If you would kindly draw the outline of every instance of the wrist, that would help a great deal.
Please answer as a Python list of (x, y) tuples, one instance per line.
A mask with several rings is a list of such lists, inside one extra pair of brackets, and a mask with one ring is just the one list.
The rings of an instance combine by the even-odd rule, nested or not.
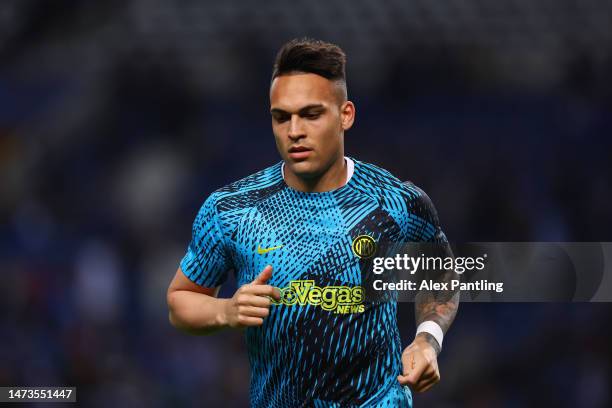
[(436, 350), (437, 355), (441, 351), (444, 333), (442, 329), (439, 324), (431, 320), (426, 321), (418, 325), (417, 330), (416, 336), (420, 337), (428, 342)]
[(228, 311), (230, 299), (217, 299), (219, 303), (219, 307), (215, 317), (215, 322), (216, 326), (220, 328), (229, 327), (229, 315)]
[(415, 338), (414, 342), (420, 344), (424, 345), (428, 347), (432, 348), (436, 355), (436, 356), (440, 354), (441, 350), (441, 349), (439, 345), (435, 338), (430, 334), (425, 332), (421, 332), (416, 335)]

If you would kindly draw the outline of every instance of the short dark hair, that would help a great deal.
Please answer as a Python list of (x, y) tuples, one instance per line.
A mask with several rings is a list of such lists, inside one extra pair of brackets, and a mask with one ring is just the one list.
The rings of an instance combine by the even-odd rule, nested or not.
[(310, 38), (296, 38), (284, 44), (279, 51), (275, 59), (272, 76), (272, 80), (279, 76), (299, 72), (317, 74), (330, 80), (339, 82), (343, 85), (345, 96), (346, 94), (346, 55), (340, 47), (334, 44)]

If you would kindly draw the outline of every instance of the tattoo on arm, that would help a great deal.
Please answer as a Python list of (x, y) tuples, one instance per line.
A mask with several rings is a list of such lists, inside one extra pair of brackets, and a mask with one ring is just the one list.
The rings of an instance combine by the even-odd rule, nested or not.
[[(443, 283), (448, 282), (449, 289), (445, 290), (420, 291), (415, 298), (415, 315), (417, 325), (425, 321), (431, 320), (437, 323), (445, 334), (447, 332), (454, 319), (458, 309), (460, 294), (458, 289), (454, 290), (450, 289), (450, 281), (453, 279), (458, 279), (458, 275), (453, 271), (446, 271), (442, 272), (437, 272), (435, 277), (428, 278), (434, 281)], [(434, 337), (426, 333), (421, 333), (418, 335), (425, 338), (433, 346), (438, 354), (440, 351), (440, 346), (437, 342)], [(433, 275), (429, 273), (425, 275)]]

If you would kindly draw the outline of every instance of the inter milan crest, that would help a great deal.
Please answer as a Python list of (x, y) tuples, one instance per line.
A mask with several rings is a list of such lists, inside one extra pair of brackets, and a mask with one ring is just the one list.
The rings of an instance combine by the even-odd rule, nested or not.
[(376, 242), (372, 236), (366, 235), (360, 235), (355, 238), (352, 243), (352, 250), (355, 255), (360, 258), (363, 259), (371, 258), (376, 252), (377, 247)]

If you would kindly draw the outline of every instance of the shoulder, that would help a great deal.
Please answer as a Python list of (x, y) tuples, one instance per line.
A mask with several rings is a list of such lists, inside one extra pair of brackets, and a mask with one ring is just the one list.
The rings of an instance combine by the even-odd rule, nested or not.
[(411, 213), (432, 223), (437, 221), (437, 214), (432, 201), (422, 188), (409, 181), (402, 181), (387, 170), (374, 164), (355, 160), (359, 170), (355, 173), (359, 176), (355, 184), (356, 188), (367, 194), (377, 198), (385, 208), (394, 208), (403, 207)]
[(373, 195), (384, 199), (385, 198), (401, 199), (406, 201), (417, 200), (424, 192), (410, 182), (403, 182), (387, 170), (374, 164), (352, 159), (356, 162), (355, 178), (355, 188), (366, 194)]
[(430, 197), (419, 187), (409, 180), (402, 183), (406, 189), (408, 189), (414, 193), (413, 199), (409, 201), (409, 210), (416, 215), (424, 219), (433, 224), (437, 224), (439, 222), (438, 218), (437, 211)]
[(216, 190), (213, 194), (217, 196), (221, 199), (228, 196), (235, 195), (247, 192), (266, 189), (282, 183), (281, 167), (282, 161), (275, 164), (241, 179), (228, 184), (220, 189)]
[(254, 206), (261, 201), (283, 188), (284, 184), (281, 173), (281, 161), (275, 164), (241, 179), (228, 184), (216, 190), (208, 196), (201, 208), (200, 212), (212, 214), (218, 217), (225, 218), (230, 214), (235, 214), (241, 211)]

